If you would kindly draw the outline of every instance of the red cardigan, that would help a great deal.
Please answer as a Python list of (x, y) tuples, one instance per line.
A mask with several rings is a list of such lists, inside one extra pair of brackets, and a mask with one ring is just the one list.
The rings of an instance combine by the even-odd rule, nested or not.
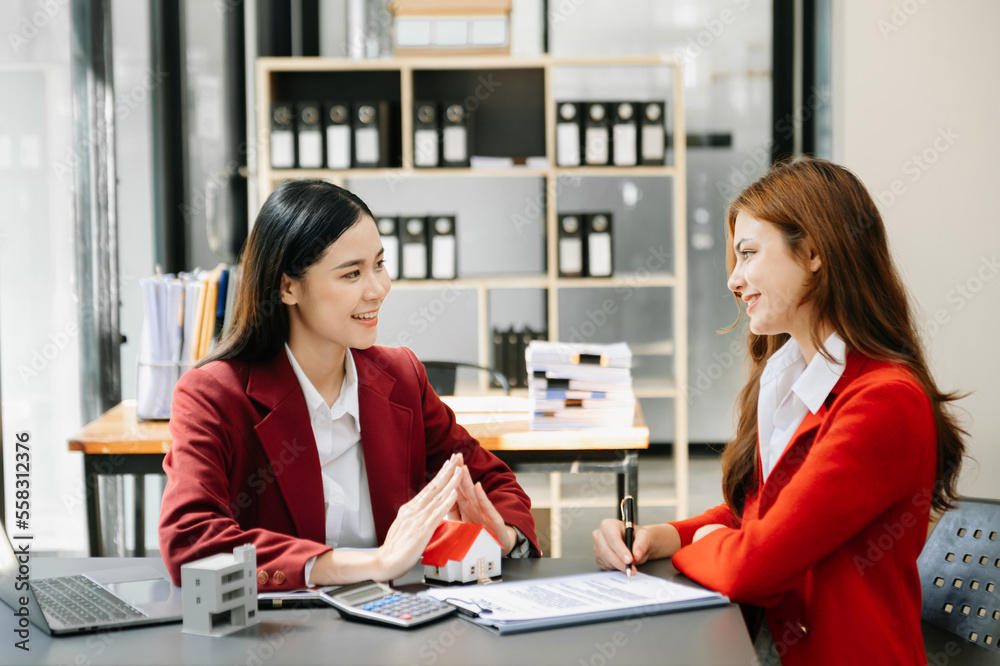
[[(926, 664), (920, 624), (921, 589), (916, 561), (926, 539), (937, 460), (937, 435), (929, 398), (908, 370), (849, 352), (844, 374), (816, 415), (809, 412), (762, 488), (747, 498), (741, 521), (724, 504), (694, 518), (672, 523), (680, 533), (683, 546), (672, 558), (677, 569), (701, 584), (728, 595), (733, 601), (765, 607), (767, 620), (783, 665)], [(692, 544), (693, 535), (700, 526), (718, 523), (726, 525)]]
[[(304, 396), (284, 350), (268, 361), (253, 363), (220, 360), (184, 373), (174, 392), (170, 425), (172, 444), (162, 464), (168, 479), (162, 502), (159, 529), (160, 550), (173, 580), (179, 584), (181, 564), (250, 543), (256, 545), (259, 587), (267, 590), (305, 588), (304, 567), (307, 560), (326, 551), (324, 501), (320, 463)], [(461, 451), (474, 481), (479, 481), (505, 522), (519, 529), (538, 551), (529, 499), (507, 466), (472, 438), (429, 386), (423, 366), (407, 348), (373, 347), (363, 351), (353, 350), (358, 377), (360, 427), (377, 539), (382, 544), (400, 506), (413, 497), (455, 451)]]

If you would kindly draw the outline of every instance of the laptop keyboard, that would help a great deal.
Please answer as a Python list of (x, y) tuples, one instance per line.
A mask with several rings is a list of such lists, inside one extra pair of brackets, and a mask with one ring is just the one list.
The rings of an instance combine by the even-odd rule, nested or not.
[(55, 620), (69, 627), (113, 623), (146, 617), (144, 613), (109, 592), (84, 576), (77, 575), (31, 581), (31, 586), (44, 612), (51, 620)]

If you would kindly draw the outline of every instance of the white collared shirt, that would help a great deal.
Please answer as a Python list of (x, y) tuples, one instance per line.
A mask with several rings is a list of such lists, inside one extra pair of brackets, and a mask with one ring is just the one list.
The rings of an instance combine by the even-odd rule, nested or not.
[[(365, 548), (377, 546), (376, 536), (363, 450), (361, 445), (357, 373), (351, 350), (347, 348), (345, 356), (345, 374), (340, 393), (333, 405), (329, 406), (308, 378), (286, 344), (285, 349), (294, 373), (303, 391), (320, 460), (325, 506), (326, 543), (335, 548)], [(304, 567), (307, 583), (315, 558), (311, 558)]]
[(823, 345), (836, 362), (832, 363), (817, 352), (807, 365), (797, 342), (792, 338), (769, 358), (761, 376), (758, 403), (758, 438), (763, 477), (765, 481), (784, 452), (808, 412), (816, 413), (843, 374), (846, 358), (846, 344), (836, 333), (832, 333)]

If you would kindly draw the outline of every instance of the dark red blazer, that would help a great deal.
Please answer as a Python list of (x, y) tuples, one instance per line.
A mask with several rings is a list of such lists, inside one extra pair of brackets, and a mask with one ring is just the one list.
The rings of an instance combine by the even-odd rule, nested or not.
[[(251, 543), (256, 546), (259, 588), (290, 589), (305, 587), (304, 566), (308, 559), (331, 549), (325, 543), (325, 513), (321, 469), (306, 402), (284, 349), (270, 360), (254, 363), (219, 361), (185, 372), (175, 388), (170, 425), (172, 443), (163, 464), (168, 479), (162, 502), (159, 529), (160, 550), (172, 578), (179, 585), (181, 564)], [(399, 508), (416, 494), (454, 452), (461, 452), (475, 482), (479, 481), (506, 523), (519, 529), (539, 551), (529, 501), (509, 468), (472, 438), (429, 386), (424, 368), (409, 349), (374, 347), (364, 351), (353, 350), (359, 384), (360, 427), (377, 539), (382, 544)]]
[[(929, 397), (908, 370), (849, 352), (844, 373), (819, 411), (806, 417), (762, 488), (747, 498), (741, 521), (724, 504), (689, 520), (675, 522), (684, 545), (672, 558), (677, 569), (701, 584), (727, 595), (734, 601), (763, 607), (783, 665), (926, 664), (920, 624), (921, 589), (916, 561), (926, 539), (937, 461), (937, 435)], [(727, 525), (692, 544), (693, 535), (699, 526), (717, 523)]]

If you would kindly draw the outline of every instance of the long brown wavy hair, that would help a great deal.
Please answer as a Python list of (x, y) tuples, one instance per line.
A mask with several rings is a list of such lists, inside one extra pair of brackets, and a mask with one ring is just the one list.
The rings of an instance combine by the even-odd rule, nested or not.
[[(872, 197), (857, 177), (844, 167), (818, 158), (799, 158), (775, 164), (766, 175), (749, 186), (730, 204), (727, 214), (729, 248), (726, 268), (731, 275), (736, 261), (732, 248), (736, 218), (741, 211), (780, 230), (793, 255), (805, 262), (807, 238), (812, 242), (823, 262), (813, 277), (805, 298), (821, 316), (815, 318), (811, 331), (811, 343), (828, 359), (830, 354), (823, 348), (825, 321), (851, 348), (870, 358), (907, 367), (930, 397), (938, 436), (937, 476), (932, 504), (935, 511), (946, 511), (958, 497), (956, 485), (965, 450), (966, 435), (947, 404), (964, 396), (940, 391), (927, 366), (907, 294), (889, 251), (885, 227)], [(757, 409), (760, 378), (768, 359), (789, 339), (789, 335), (755, 335), (748, 332), (749, 377), (737, 400), (737, 433), (722, 455), (724, 497), (735, 514), (741, 516), (746, 497), (757, 489)]]

